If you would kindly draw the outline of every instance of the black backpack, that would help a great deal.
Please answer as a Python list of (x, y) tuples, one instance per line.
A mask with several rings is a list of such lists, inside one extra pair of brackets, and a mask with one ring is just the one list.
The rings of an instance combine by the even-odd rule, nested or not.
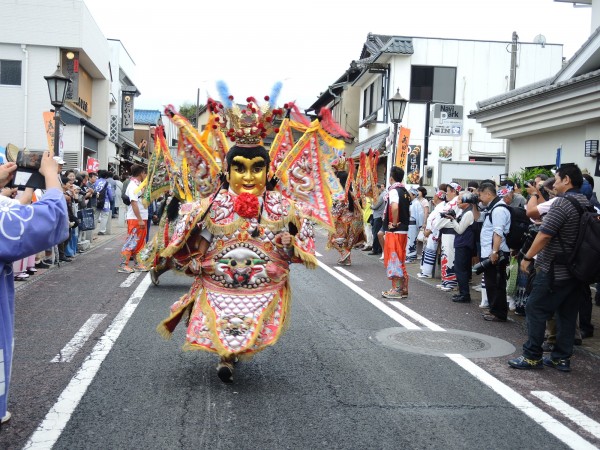
[(568, 254), (565, 250), (564, 245), (559, 233), (557, 237), (562, 248), (563, 252), (563, 256), (570, 273), (578, 280), (586, 284), (600, 282), (600, 247), (600, 216), (592, 206), (585, 210), (581, 205), (578, 200), (569, 196), (562, 197), (569, 201), (577, 210), (580, 216), (578, 233), (576, 242), (573, 251)]
[(123, 182), (121, 198), (124, 204), (128, 206), (132, 203), (131, 202), (129, 198), (126, 194), (127, 188), (130, 182), (130, 179), (128, 179)]
[(104, 186), (97, 195), (97, 199), (96, 208), (100, 210), (103, 210), (106, 197), (106, 193), (108, 188), (108, 181)]
[(526, 210), (520, 207), (513, 207), (502, 203), (498, 203), (490, 210), (489, 217), (491, 223), (492, 221), (492, 212), (495, 207), (503, 207), (508, 209), (510, 213), (510, 226), (508, 234), (505, 235), (506, 245), (512, 250), (520, 250), (525, 242), (531, 221), (529, 217), (527, 217)]

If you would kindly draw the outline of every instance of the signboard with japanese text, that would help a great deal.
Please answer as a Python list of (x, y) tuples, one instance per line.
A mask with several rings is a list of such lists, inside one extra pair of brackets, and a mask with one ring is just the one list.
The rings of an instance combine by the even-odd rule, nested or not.
[(394, 165), (404, 169), (406, 165), (409, 147), (408, 145), (410, 137), (410, 129), (402, 127), (400, 127), (399, 137), (398, 142), (395, 162)]
[(421, 176), (420, 170), (421, 158), (421, 153), (422, 153), (420, 145), (416, 145), (408, 147), (408, 157), (406, 173), (406, 183), (411, 184), (419, 184)]
[(134, 130), (134, 94), (127, 92), (123, 92), (122, 95), (121, 108), (122, 106), (121, 127), (121, 131), (129, 131)]
[[(54, 112), (43, 112), (43, 116), (44, 126), (46, 133), (48, 146), (48, 150), (52, 152), (54, 151), (54, 135), (55, 127)], [(64, 144), (63, 140), (64, 130), (64, 126), (60, 126), (59, 133), (59, 143), (58, 156), (63, 157), (64, 155)]]
[(431, 131), (432, 135), (451, 136), (461, 136), (463, 127), (463, 105), (445, 104), (435, 104), (433, 108), (433, 114), (432, 127)]

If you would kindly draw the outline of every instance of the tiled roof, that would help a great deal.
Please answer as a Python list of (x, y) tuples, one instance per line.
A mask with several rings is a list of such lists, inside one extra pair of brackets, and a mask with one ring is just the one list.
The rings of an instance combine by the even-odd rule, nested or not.
[(157, 125), (158, 121), (161, 116), (160, 110), (150, 110), (134, 109), (134, 123), (142, 125)]

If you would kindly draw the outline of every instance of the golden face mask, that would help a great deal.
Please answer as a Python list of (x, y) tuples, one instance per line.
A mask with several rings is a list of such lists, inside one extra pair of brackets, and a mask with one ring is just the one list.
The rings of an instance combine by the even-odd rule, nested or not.
[(242, 156), (235, 156), (227, 174), (227, 181), (235, 194), (248, 193), (258, 196), (263, 194), (266, 185), (267, 171), (267, 166), (264, 158), (260, 157), (249, 159)]

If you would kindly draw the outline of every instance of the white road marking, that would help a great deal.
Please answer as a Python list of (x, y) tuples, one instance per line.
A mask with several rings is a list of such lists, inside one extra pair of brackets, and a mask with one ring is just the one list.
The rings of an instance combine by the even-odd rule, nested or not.
[(409, 308), (405, 305), (398, 301), (392, 301), (388, 303), (390, 303), (403, 312), (431, 330), (436, 331), (445, 331), (445, 329), (430, 321), (416, 312)]
[(125, 281), (120, 284), (121, 289), (122, 288), (126, 288), (131, 286), (139, 276), (142, 273), (140, 272), (135, 272), (131, 274), (130, 274)]
[(108, 354), (151, 283), (149, 273), (140, 283), (124, 306), (95, 346), (91, 353), (86, 359), (60, 396), (54, 405), (23, 448), (28, 450), (33, 449), (46, 450), (52, 447), (56, 443), (78, 404), (97, 373), (102, 363)]
[[(506, 400), (572, 449), (580, 450), (597, 449), (594, 445), (586, 440), (541, 409), (536, 406), (520, 394), (490, 374), (462, 355), (458, 354), (446, 354), (446, 356)], [(318, 260), (318, 265), (326, 271), (387, 315), (409, 329), (420, 329), (420, 328), (357, 286), (322, 262)], [(390, 302), (405, 313), (423, 324), (432, 331), (445, 331), (443, 328), (423, 317), (400, 302), (394, 301)]]
[(549, 392), (545, 391), (532, 391), (531, 394), (537, 397), (551, 407), (555, 409), (579, 426), (597, 438), (600, 438), (600, 424), (566, 403)]
[(399, 323), (405, 328), (415, 330), (421, 329), (394, 310), (359, 287), (354, 284), (349, 280), (325, 264), (318, 260), (318, 265), (324, 270), (362, 297), (374, 306)]
[(320, 257), (324, 256), (318, 252), (315, 251), (315, 256)]
[(583, 438), (541, 409), (536, 406), (520, 394), (490, 374), (462, 355), (458, 354), (447, 354), (446, 356), (460, 366), (477, 379), (501, 396), (519, 410), (528, 416), (540, 425), (548, 432), (553, 435), (571, 448), (579, 450), (586, 449), (596, 449), (598, 448)]
[(348, 277), (349, 278), (354, 281), (363, 281), (363, 280), (342, 267), (337, 267), (336, 265), (335, 269), (337, 270)]
[(65, 346), (51, 361), (52, 363), (63, 362), (70, 362), (78, 351), (82, 348), (85, 343), (101, 322), (106, 316), (106, 314), (95, 314), (91, 316), (69, 342)]

